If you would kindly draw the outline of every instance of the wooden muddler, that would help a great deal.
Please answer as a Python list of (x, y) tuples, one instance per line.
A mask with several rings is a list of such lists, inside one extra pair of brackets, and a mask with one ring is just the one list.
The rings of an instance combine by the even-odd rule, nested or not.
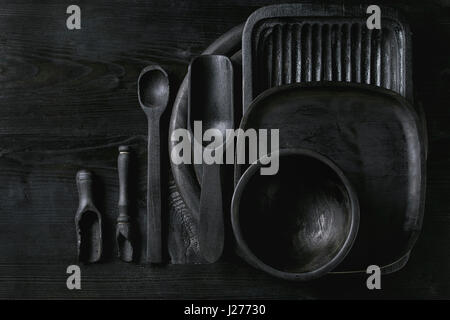
[(125, 262), (131, 262), (133, 259), (133, 249), (132, 232), (130, 222), (130, 218), (128, 214), (128, 206), (129, 202), (128, 197), (128, 190), (129, 160), (130, 150), (128, 146), (120, 146), (119, 149), (118, 164), (119, 186), (119, 197), (118, 208), (119, 214), (117, 220), (116, 237), (118, 248), (118, 257)]

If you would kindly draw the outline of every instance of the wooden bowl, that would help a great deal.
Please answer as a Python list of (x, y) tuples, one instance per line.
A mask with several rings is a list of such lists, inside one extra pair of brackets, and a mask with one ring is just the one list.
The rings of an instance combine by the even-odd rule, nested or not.
[(352, 246), (358, 230), (359, 222), (359, 206), (357, 196), (349, 181), (338, 167), (329, 159), (313, 151), (302, 149), (285, 149), (277, 153), (279, 157), (279, 171), (274, 175), (260, 175), (260, 168), (264, 166), (258, 161), (251, 165), (241, 177), (236, 187), (232, 201), (232, 227), (243, 258), (252, 265), (272, 275), (283, 279), (304, 281), (320, 277), (335, 268), (344, 258)]

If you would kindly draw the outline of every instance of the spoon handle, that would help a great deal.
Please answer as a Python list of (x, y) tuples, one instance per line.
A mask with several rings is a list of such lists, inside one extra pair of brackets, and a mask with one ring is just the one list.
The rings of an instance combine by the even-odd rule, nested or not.
[(160, 117), (148, 118), (148, 165), (147, 188), (147, 261), (150, 263), (162, 263), (162, 247), (161, 224), (161, 181), (160, 177), (161, 173), (160, 154)]
[(204, 259), (210, 263), (216, 262), (222, 254), (224, 243), (224, 222), (223, 215), (222, 192), (222, 185), (220, 169), (221, 169), (220, 164), (205, 164), (203, 167), (202, 185), (200, 201), (199, 234), (199, 241), (200, 251)]

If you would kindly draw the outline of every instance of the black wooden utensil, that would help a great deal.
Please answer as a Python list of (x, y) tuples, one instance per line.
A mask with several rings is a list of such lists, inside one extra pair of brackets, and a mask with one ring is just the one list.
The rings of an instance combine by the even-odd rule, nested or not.
[[(401, 26), (392, 30), (387, 30), (383, 27), (382, 37), (381, 38), (383, 46), (387, 44), (386, 42), (392, 41), (392, 46), (390, 49), (390, 56), (381, 56), (381, 63), (387, 59), (391, 60), (392, 66), (386, 70), (382, 64), (383, 69), (374, 68), (371, 72), (375, 79), (381, 79), (380, 85), (396, 91), (411, 101), (412, 86), (411, 75), (412, 66), (409, 54), (411, 46), (411, 36), (407, 24), (402, 20), (398, 21), (399, 17), (394, 9), (383, 13), (382, 23), (384, 23), (383, 19), (388, 18), (398, 22)], [(357, 54), (359, 49), (365, 50), (366, 53), (372, 52), (374, 57), (369, 60), (374, 61), (379, 61), (378, 49), (374, 50), (370, 50), (371, 42), (360, 43), (362, 33), (365, 32), (360, 27), (365, 25), (363, 8), (355, 7), (351, 9), (355, 16), (347, 21), (342, 20), (343, 24), (336, 30), (332, 28), (332, 36), (334, 36), (335, 32), (341, 30), (342, 34), (337, 33), (336, 47), (332, 47), (332, 55), (335, 59), (337, 68), (333, 69), (332, 80), (348, 81), (348, 73), (351, 73), (351, 79), (359, 80), (353, 76), (361, 75), (363, 65), (356, 59), (361, 56)], [(305, 55), (301, 51), (295, 36), (299, 30), (296, 21), (294, 25), (282, 30), (281, 34), (292, 40), (291, 45), (283, 40), (282, 44), (287, 46), (282, 48), (283, 56), (283, 66), (292, 66), (291, 81), (298, 81), (298, 71), (301, 70), (301, 75), (300, 82), (305, 82), (308, 74), (313, 75), (324, 74), (317, 71), (321, 64), (312, 64), (313, 61), (307, 60)], [(234, 93), (235, 97), (235, 112), (240, 103), (236, 103), (242, 85), (241, 78), (237, 76), (236, 70), (239, 70), (241, 54), (241, 41), (243, 41), (243, 46), (251, 44), (253, 46), (255, 42), (250, 43), (245, 41), (242, 36), (242, 26), (237, 26), (219, 38), (210, 45), (203, 54), (224, 54), (230, 56), (233, 63), (236, 85)], [(172, 171), (180, 193), (186, 201), (187, 206), (198, 215), (200, 203), (200, 190), (199, 186), (201, 182), (201, 170), (196, 166), (181, 164), (177, 165), (171, 162)], [(189, 74), (187, 74), (179, 90), (173, 106), (169, 135), (175, 130), (181, 128), (187, 128), (188, 123), (187, 119), (188, 113), (188, 100), (186, 96), (189, 92), (188, 84)], [(259, 54), (257, 59), (252, 59), (256, 66), (253, 66), (253, 72), (244, 72), (244, 85), (248, 87), (247, 75), (253, 78), (253, 86), (255, 96), (261, 93), (265, 88), (261, 88), (260, 84), (265, 84), (264, 79), (273, 72), (281, 69), (264, 68), (264, 62), (269, 62), (274, 61), (271, 59), (259, 59)], [(369, 240), (377, 255), (382, 256), (383, 261), (380, 261), (380, 267), (387, 272), (393, 272), (398, 270), (404, 266), (408, 260), (410, 251), (413, 246), (409, 245), (406, 252), (404, 251), (403, 257), (392, 259), (378, 243), (378, 239), (371, 239)], [(350, 253), (349, 257), (338, 268), (337, 272), (352, 272), (365, 273), (367, 265), (366, 256)], [(306, 24), (310, 24), (312, 20), (321, 24), (326, 18), (326, 13), (321, 6), (313, 6), (307, 10), (303, 11), (300, 15), (304, 15), (306, 17), (288, 18), (294, 20), (306, 20)], [(258, 31), (267, 30), (267, 38), (251, 50), (255, 53), (259, 52), (264, 54), (268, 58), (271, 52), (275, 53), (275, 51), (267, 50), (260, 50), (260, 48), (269, 46), (274, 43), (272, 35), (276, 35), (276, 40), (280, 34), (277, 29), (274, 34), (272, 28), (260, 28), (256, 27), (253, 34), (256, 37)], [(366, 225), (377, 223), (383, 228), (385, 221), (376, 213), (370, 216), (370, 222), (363, 222), (362, 231), (360, 236), (365, 234), (364, 230)], [(285, 146), (296, 147), (303, 147), (298, 144), (299, 140), (293, 140), (289, 139), (283, 142), (290, 135), (285, 135), (280, 130), (280, 143)], [(327, 11), (339, 17), (343, 15), (340, 7), (330, 6), (331, 10)], [(348, 37), (348, 22), (352, 23), (352, 21), (357, 23), (352, 28), (357, 35), (354, 37)], [(403, 226), (398, 225), (396, 231), (391, 232), (393, 238), (400, 239), (398, 235), (402, 234)], [(424, 141), (424, 153), (426, 153), (426, 126), (422, 123), (421, 128)], [(301, 33), (303, 42), (309, 39), (309, 29), (305, 28)], [(329, 50), (328, 42), (329, 36), (328, 29), (324, 28), (328, 40), (321, 43), (325, 46), (322, 50)], [(361, 252), (365, 252), (359, 246), (362, 242), (358, 240), (352, 251)], [(352, 52), (356, 50), (355, 55), (348, 56), (348, 46), (344, 51), (344, 44), (348, 45), (350, 43)], [(172, 151), (177, 142), (169, 142), (170, 152)], [(259, 21), (259, 22), (266, 23), (268, 27), (272, 20), (268, 19)], [(333, 24), (342, 18), (337, 19), (329, 17), (330, 23)], [(302, 46), (309, 55), (308, 43)], [(290, 74), (283, 72), (281, 78), (285, 79)], [(376, 35), (373, 39), (376, 45), (380, 39)], [(276, 27), (281, 21), (277, 20), (272, 26)], [(319, 58), (315, 50), (310, 53)], [(384, 80), (391, 74), (389, 83)], [(387, 28), (392, 25), (391, 21), (386, 23)], [(298, 49), (290, 54), (290, 48)], [(298, 122), (297, 117), (292, 119), (293, 123)], [(236, 120), (240, 120), (239, 115), (235, 115)], [(297, 123), (296, 129), (303, 127)], [(419, 221), (421, 221), (422, 214), (418, 215)], [(355, 187), (359, 188), (359, 184), (355, 182)], [(348, 57), (352, 59), (352, 63), (349, 63)], [(250, 57), (242, 57), (243, 61)], [(338, 57), (346, 58), (338, 61)], [(328, 53), (322, 57), (329, 57)], [(255, 113), (256, 118), (260, 113)], [(303, 56), (302, 60), (296, 60)], [(273, 66), (279, 66), (279, 64), (273, 64)], [(374, 210), (375, 213), (381, 210)], [(342, 47), (342, 51), (337, 50)], [(281, 61), (277, 57), (277, 62)], [(300, 117), (300, 122), (304, 119)], [(415, 243), (413, 239), (410, 243)], [(389, 249), (393, 246), (389, 244)], [(295, 33), (290, 32), (289, 28)], [(399, 41), (400, 37), (404, 40)], [(363, 221), (368, 220), (364, 217)], [(316, 46), (319, 43), (314, 42)], [(401, 62), (403, 59), (403, 68)], [(353, 181), (353, 177), (349, 176)], [(374, 197), (374, 201), (378, 198)], [(260, 128), (267, 128), (263, 126)], [(361, 212), (364, 214), (365, 210)]]
[[(233, 64), (233, 69), (235, 85), (234, 95), (235, 99), (235, 123), (240, 119), (239, 112), (243, 109), (239, 107), (241, 99), (239, 99), (242, 85), (241, 77), (238, 76), (241, 63), (240, 45), (242, 38), (242, 34), (243, 24), (233, 28), (211, 44), (202, 54), (223, 54), (229, 56)], [(171, 170), (179, 192), (187, 206), (195, 217), (199, 215), (200, 199), (200, 185), (202, 175), (195, 172), (194, 168), (191, 164), (177, 163), (170, 161)], [(189, 88), (189, 71), (180, 86), (172, 108), (169, 130), (169, 137), (178, 129), (189, 129), (189, 124), (188, 118), (189, 116), (188, 104)], [(173, 152), (174, 148), (178, 145), (178, 141), (169, 141), (169, 155)]]
[(161, 214), (161, 162), (160, 119), (167, 106), (169, 98), (169, 81), (168, 76), (164, 69), (157, 65), (150, 65), (142, 70), (138, 80), (138, 97), (140, 105), (147, 117), (148, 123), (148, 161), (147, 194), (147, 261), (150, 263), (162, 263), (162, 258)]
[(94, 263), (100, 260), (102, 252), (102, 219), (100, 213), (94, 205), (92, 189), (92, 173), (86, 170), (79, 170), (76, 176), (76, 179), (79, 196), (79, 206), (75, 217), (75, 221), (77, 236), (77, 244), (79, 261), (87, 263)]
[[(206, 149), (212, 148), (217, 155), (218, 151), (223, 154), (226, 144), (226, 129), (234, 129), (233, 90), (233, 71), (232, 64), (228, 57), (221, 55), (203, 55), (194, 59), (190, 65), (189, 116), (189, 123), (192, 133), (195, 121), (201, 121), (202, 127), (202, 134), (209, 129), (218, 129), (222, 136), (222, 144), (209, 147), (210, 141), (197, 141), (199, 137), (194, 136), (194, 140)], [(203, 167), (202, 186), (200, 200), (199, 233), (199, 240), (200, 252), (205, 260), (212, 263), (218, 260), (222, 254), (224, 243), (224, 226), (223, 213), (221, 167), (218, 163), (206, 164), (203, 158)]]
[(119, 214), (117, 220), (116, 233), (116, 237), (118, 249), (118, 257), (126, 262), (131, 262), (133, 259), (133, 235), (130, 223), (130, 218), (128, 214), (128, 203), (129, 205), (128, 194), (129, 158), (130, 150), (128, 146), (119, 146), (118, 166), (119, 186), (119, 199), (118, 206)]

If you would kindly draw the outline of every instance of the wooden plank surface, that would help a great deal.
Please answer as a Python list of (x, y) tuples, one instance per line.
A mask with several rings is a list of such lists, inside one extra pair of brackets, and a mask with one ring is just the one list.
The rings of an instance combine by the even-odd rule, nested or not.
[[(295, 284), (273, 279), (245, 264), (231, 254), (221, 263), (213, 265), (180, 264), (197, 261), (195, 246), (185, 242), (189, 235), (177, 211), (170, 211), (171, 227), (169, 241), (171, 262), (178, 264), (152, 268), (137, 264), (127, 265), (114, 258), (114, 220), (117, 214), (118, 182), (116, 170), (117, 146), (128, 143), (135, 149), (134, 167), (135, 217), (141, 227), (140, 234), (144, 234), (146, 174), (146, 120), (137, 102), (136, 82), (140, 69), (152, 62), (158, 62), (170, 73), (175, 93), (191, 59), (224, 32), (245, 20), (257, 7), (285, 1), (254, 0), (124, 1), (77, 1), (82, 10), (82, 30), (69, 32), (65, 26), (67, 5), (58, 1), (41, 1), (37, 2), (0, 0), (0, 298), (287, 298), (294, 299), (327, 298), (450, 298), (450, 106), (450, 5), (444, 1), (419, 2), (401, 1), (396, 5), (403, 10), (413, 32), (414, 85), (418, 100), (423, 102), (430, 134), (430, 151), (428, 165), (427, 201), (423, 231), (406, 267), (398, 273), (383, 277), (382, 291), (370, 292), (365, 288), (365, 276), (331, 276), (306, 284)], [(76, 262), (75, 234), (73, 220), (78, 203), (74, 174), (81, 168), (93, 169), (97, 177), (96, 193), (99, 209), (105, 215), (105, 262), (99, 265), (82, 267), (82, 290), (75, 292), (66, 289), (66, 266)], [(181, 200), (175, 197), (170, 200), (175, 204)]]

